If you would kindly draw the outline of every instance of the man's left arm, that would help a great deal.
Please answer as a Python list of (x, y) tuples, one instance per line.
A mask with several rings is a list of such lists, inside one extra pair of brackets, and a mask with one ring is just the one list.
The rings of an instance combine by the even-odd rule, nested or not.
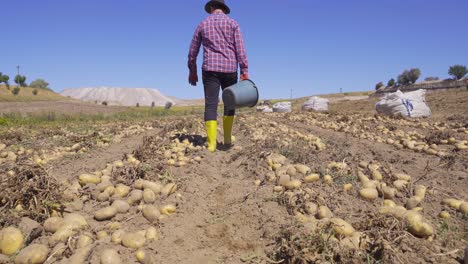
[(248, 79), (248, 63), (246, 50), (243, 37), (239, 25), (235, 30), (234, 37), (236, 50), (236, 54), (240, 69), (241, 75), (241, 80)]
[(199, 52), (201, 45), (201, 26), (199, 25), (196, 30), (193, 36), (193, 38), (190, 47), (188, 58), (189, 78), (189, 83), (194, 86), (195, 86), (198, 81), (197, 69), (197, 65), (196, 63)]

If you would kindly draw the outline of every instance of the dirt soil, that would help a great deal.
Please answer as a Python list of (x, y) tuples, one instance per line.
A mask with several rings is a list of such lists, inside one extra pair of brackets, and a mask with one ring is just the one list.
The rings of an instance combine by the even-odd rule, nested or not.
[[(110, 248), (117, 252), (123, 263), (137, 263), (136, 250), (112, 241), (111, 237), (117, 230), (137, 234), (155, 226), (159, 239), (149, 240), (139, 247), (151, 261), (140, 263), (462, 263), (467, 246), (468, 216), (442, 202), (446, 197), (468, 202), (468, 150), (462, 148), (468, 144), (468, 91), (429, 94), (427, 98), (435, 117), (414, 120), (376, 116), (372, 107), (375, 99), (334, 102), (329, 113), (312, 113), (296, 112), (284, 114), (243, 113), (236, 121), (234, 132), (236, 139), (234, 147), (228, 149), (219, 144), (217, 153), (209, 153), (204, 147), (204, 125), (200, 116), (193, 116), (154, 120), (151, 129), (111, 142), (105, 149), (89, 146), (89, 150), (80, 154), (59, 158), (38, 167), (24, 162), (26, 158), (13, 162), (6, 160), (0, 163), (1, 182), (12, 183), (8, 173), (19, 165), (30, 168), (30, 179), (47, 177), (61, 186), (49, 192), (62, 195), (60, 199), (46, 202), (59, 205), (40, 207), (47, 212), (39, 217), (26, 211), (39, 208), (20, 199), (12, 201), (2, 196), (1, 226), (19, 226), (24, 216), (32, 218), (41, 224), (51, 215), (64, 216), (69, 213), (76, 213), (86, 218), (87, 226), (78, 229), (59, 243), (50, 243), (52, 233), (44, 231), (28, 242), (49, 245), (48, 263), (69, 263), (81, 251), (85, 251), (84, 263), (99, 263), (103, 251)], [(374, 165), (383, 178), (379, 182), (393, 188), (396, 173), (406, 173), (412, 178), (390, 198), (398, 205), (406, 206), (417, 185), (427, 187), (426, 195), (418, 205), (422, 217), (433, 229), (431, 236), (417, 236), (403, 219), (380, 213), (384, 200), (382, 195), (373, 200), (365, 200), (358, 195), (363, 183), (357, 175), (361, 173), (372, 179)], [(119, 213), (110, 220), (97, 221), (95, 211), (110, 205), (113, 200), (127, 200), (128, 196), (103, 199), (99, 184), (89, 184), (77, 187), (78, 177), (84, 173), (98, 175), (101, 182), (106, 176), (114, 187), (124, 183), (134, 193), (142, 179), (171, 187), (163, 194), (157, 193), (155, 202), (136, 202), (127, 212)], [(327, 219), (319, 220), (310, 208), (311, 204), (328, 207), (335, 218), (340, 218), (352, 225), (358, 235), (358, 243), (351, 245), (344, 243), (350, 239), (339, 235)], [(175, 206), (175, 212), (160, 211), (156, 220), (150, 221), (142, 212), (148, 204), (160, 209), (167, 205)], [(91, 245), (78, 250), (77, 242), (82, 235), (92, 237)], [(281, 185), (284, 177), (297, 180), (299, 186)], [(305, 176), (313, 173), (321, 175), (318, 181), (306, 182)], [(300, 163), (310, 169), (305, 174), (296, 169)], [(438, 215), (443, 211), (449, 212), (451, 218), (443, 219)], [(218, 142), (223, 140), (222, 128), (218, 130)], [(343, 184), (352, 184), (351, 190), (345, 192)], [(324, 175), (331, 175), (332, 183), (324, 181)], [(18, 203), (23, 205), (23, 211), (17, 209)], [(0, 254), (0, 259), (12, 259)]]
[(106, 106), (74, 100), (62, 100), (60, 101), (55, 101), (51, 102), (47, 101), (23, 102), (0, 102), (0, 114), (11, 113), (20, 113), (24, 115), (31, 114), (51, 113), (70, 114), (86, 114), (109, 113), (113, 113), (127, 110), (127, 107), (115, 106)]

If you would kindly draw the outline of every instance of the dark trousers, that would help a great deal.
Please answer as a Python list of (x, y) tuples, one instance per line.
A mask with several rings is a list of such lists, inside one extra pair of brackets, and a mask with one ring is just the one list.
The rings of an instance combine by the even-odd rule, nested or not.
[[(205, 107), (204, 120), (207, 121), (217, 120), (217, 109), (219, 101), (220, 86), (222, 90), (232, 85), (237, 83), (237, 72), (231, 73), (212, 72), (208, 71), (204, 71), (202, 76), (204, 88), (205, 98)], [(229, 110), (225, 108), (224, 111), (224, 116), (235, 116), (235, 110)]]

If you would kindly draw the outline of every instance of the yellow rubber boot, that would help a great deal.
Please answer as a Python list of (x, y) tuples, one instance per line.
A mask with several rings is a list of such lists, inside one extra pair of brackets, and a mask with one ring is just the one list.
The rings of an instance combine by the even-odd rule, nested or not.
[(224, 144), (227, 145), (231, 145), (233, 142), (232, 129), (234, 120), (234, 116), (224, 116), (223, 121), (224, 139)]
[(208, 150), (211, 152), (215, 152), (216, 148), (217, 140), (216, 142), (217, 132), (217, 121), (215, 120), (211, 120), (213, 121), (207, 121), (205, 122), (207, 135)]

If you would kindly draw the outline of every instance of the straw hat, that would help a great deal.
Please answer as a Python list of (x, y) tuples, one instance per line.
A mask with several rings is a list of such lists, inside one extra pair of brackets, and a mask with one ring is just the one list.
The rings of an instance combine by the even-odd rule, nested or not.
[(225, 4), (224, 0), (210, 0), (205, 6), (205, 10), (207, 13), (211, 13), (211, 7), (215, 5), (219, 6), (224, 12), (225, 14), (229, 14), (230, 12), (230, 8)]

